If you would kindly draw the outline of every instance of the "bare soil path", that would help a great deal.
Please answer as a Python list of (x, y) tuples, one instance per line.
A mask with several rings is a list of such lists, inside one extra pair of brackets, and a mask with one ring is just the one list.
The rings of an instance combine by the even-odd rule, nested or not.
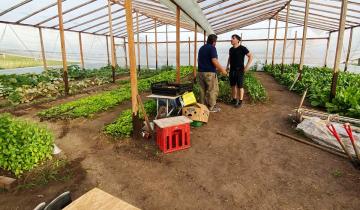
[[(192, 145), (190, 149), (165, 155), (161, 154), (153, 143), (140, 139), (131, 140), (127, 139), (114, 141), (100, 132), (104, 125), (112, 122), (124, 108), (130, 107), (130, 103), (124, 103), (113, 109), (97, 115), (92, 119), (78, 119), (67, 121), (43, 122), (56, 133), (56, 143), (71, 160), (77, 160), (81, 166), (80, 174), (86, 174), (64, 183), (53, 183), (47, 186), (16, 192), (0, 192), (0, 209), (31, 209), (43, 200), (49, 200), (67, 189), (71, 190), (74, 199), (96, 186), (142, 209), (344, 209), (360, 209), (360, 171), (354, 169), (348, 161), (306, 145), (301, 144), (276, 134), (278, 130), (296, 135), (288, 116), (291, 110), (297, 106), (301, 97), (292, 93), (276, 83), (273, 78), (265, 73), (257, 73), (257, 77), (261, 80), (270, 97), (269, 103), (252, 105), (246, 100), (243, 108), (237, 109), (221, 103), (222, 112), (211, 115), (208, 125), (198, 128), (192, 128), (191, 141)], [(38, 120), (34, 114), (43, 108), (34, 107), (21, 114), (26, 118)], [(39, 194), (45, 197), (39, 198)]]

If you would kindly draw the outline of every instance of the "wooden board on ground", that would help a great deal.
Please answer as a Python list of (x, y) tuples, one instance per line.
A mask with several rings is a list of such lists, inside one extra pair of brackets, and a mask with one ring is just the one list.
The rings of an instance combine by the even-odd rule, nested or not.
[(190, 123), (193, 121), (188, 118), (184, 116), (176, 116), (178, 117), (163, 118), (165, 119), (154, 120), (154, 123), (161, 128), (164, 128), (179, 125), (189, 123)]
[(131, 205), (126, 202), (103, 191), (98, 188), (95, 188), (86, 193), (66, 207), (65, 206), (64, 210), (80, 210), (84, 209), (89, 210), (140, 210), (140, 209)]
[(0, 188), (6, 189), (8, 190), (12, 188), (13, 187), (16, 180), (17, 179), (9, 178), (11, 177), (0, 176)]

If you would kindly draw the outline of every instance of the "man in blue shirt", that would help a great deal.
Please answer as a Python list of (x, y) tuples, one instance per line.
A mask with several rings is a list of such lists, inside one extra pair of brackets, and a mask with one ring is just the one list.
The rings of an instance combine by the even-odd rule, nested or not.
[(218, 84), (218, 80), (216, 70), (225, 75), (227, 75), (226, 69), (219, 64), (218, 59), (217, 51), (215, 47), (217, 39), (217, 36), (214, 34), (210, 34), (207, 39), (207, 43), (199, 49), (198, 58), (198, 75), (197, 75), (200, 87), (200, 103), (206, 104), (211, 112), (219, 112), (220, 108), (216, 107), (216, 102), (219, 90)]

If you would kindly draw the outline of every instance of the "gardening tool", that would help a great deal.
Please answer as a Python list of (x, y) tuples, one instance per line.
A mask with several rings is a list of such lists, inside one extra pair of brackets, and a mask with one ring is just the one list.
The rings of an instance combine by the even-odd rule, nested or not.
[(342, 148), (343, 149), (350, 160), (352, 162), (354, 162), (352, 157), (351, 155), (345, 146), (337, 132), (333, 124), (330, 123), (326, 125), (328, 129), (339, 143)]
[(345, 122), (344, 127), (350, 139), (354, 149), (356, 155), (359, 161), (360, 161), (360, 154), (355, 142), (355, 141), (352, 131), (351, 127), (349, 123), (346, 123)]
[(145, 118), (146, 125), (151, 134), (153, 133), (153, 131), (151, 127), (150, 122), (148, 118), (147, 114), (144, 108), (140, 95), (137, 95), (137, 99), (141, 109), (144, 115), (144, 120)]

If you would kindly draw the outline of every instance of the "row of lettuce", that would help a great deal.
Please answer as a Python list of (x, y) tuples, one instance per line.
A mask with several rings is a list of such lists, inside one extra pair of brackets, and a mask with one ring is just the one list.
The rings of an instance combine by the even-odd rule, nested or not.
[[(360, 74), (357, 74), (345, 72), (340, 72), (338, 80), (335, 99), (330, 100), (330, 91), (332, 79), (332, 69), (324, 67), (312, 67), (304, 66), (304, 67), (301, 79), (294, 84), (293, 91), (299, 93), (303, 93), (308, 87), (308, 92), (307, 97), (313, 107), (324, 107), (329, 112), (351, 117), (360, 118)], [(264, 70), (273, 75), (278, 82), (289, 87), (292, 85), (297, 74), (298, 69), (298, 65), (284, 65), (284, 74), (281, 74), (281, 65), (275, 65), (272, 69), (271, 65), (264, 66)]]
[[(0, 168), (11, 171), (18, 176), (31, 169), (44, 160), (50, 158), (52, 153), (54, 141), (54, 135), (44, 127), (39, 124), (19, 119), (7, 114), (0, 114), (0, 150), (3, 151), (0, 155)], [(39, 112), (38, 115), (42, 120), (75, 118), (84, 117), (91, 117), (98, 113), (105, 111), (131, 98), (130, 83), (128, 82), (121, 85), (114, 90), (108, 91), (82, 98), (74, 101), (61, 104)], [(128, 137), (133, 133), (132, 120), (132, 113), (131, 109), (126, 109), (120, 113), (119, 117), (112, 123), (104, 126), (104, 133), (117, 137)], [(161, 71), (156, 75), (138, 80), (138, 87), (139, 93), (149, 90), (152, 83), (162, 81), (173, 81), (176, 75), (176, 71)], [(246, 85), (253, 101), (264, 101), (267, 96), (262, 86), (250, 72), (247, 76), (248, 84)], [(219, 98), (227, 103), (230, 93), (230, 89), (229, 84), (225, 78), (220, 80), (220, 88), (222, 91)], [(156, 104), (153, 100), (149, 100), (144, 103), (145, 110), (149, 115), (154, 116), (156, 112)], [(187, 80), (191, 78), (192, 66), (188, 67), (181, 67), (181, 74), (182, 80)], [(140, 110), (140, 118), (144, 118)]]
[[(27, 103), (38, 99), (59, 97), (64, 94), (64, 83), (62, 77), (62, 69), (58, 68), (51, 68), (39, 74), (32, 73), (22, 74), (0, 75), (0, 98), (6, 99), (6, 103), (1, 106), (5, 106), (9, 104), (13, 104)], [(107, 66), (96, 69), (83, 69), (76, 65), (68, 66), (69, 90), (69, 94), (74, 94), (79, 92), (85, 88), (101, 85), (112, 82), (112, 71), (111, 66)], [(129, 74), (128, 70), (117, 66), (115, 69), (115, 75), (118, 76), (128, 75)], [(151, 76), (159, 71), (154, 71), (146, 69), (141, 69), (141, 77), (146, 77)], [(165, 65), (162, 69), (169, 69)]]

